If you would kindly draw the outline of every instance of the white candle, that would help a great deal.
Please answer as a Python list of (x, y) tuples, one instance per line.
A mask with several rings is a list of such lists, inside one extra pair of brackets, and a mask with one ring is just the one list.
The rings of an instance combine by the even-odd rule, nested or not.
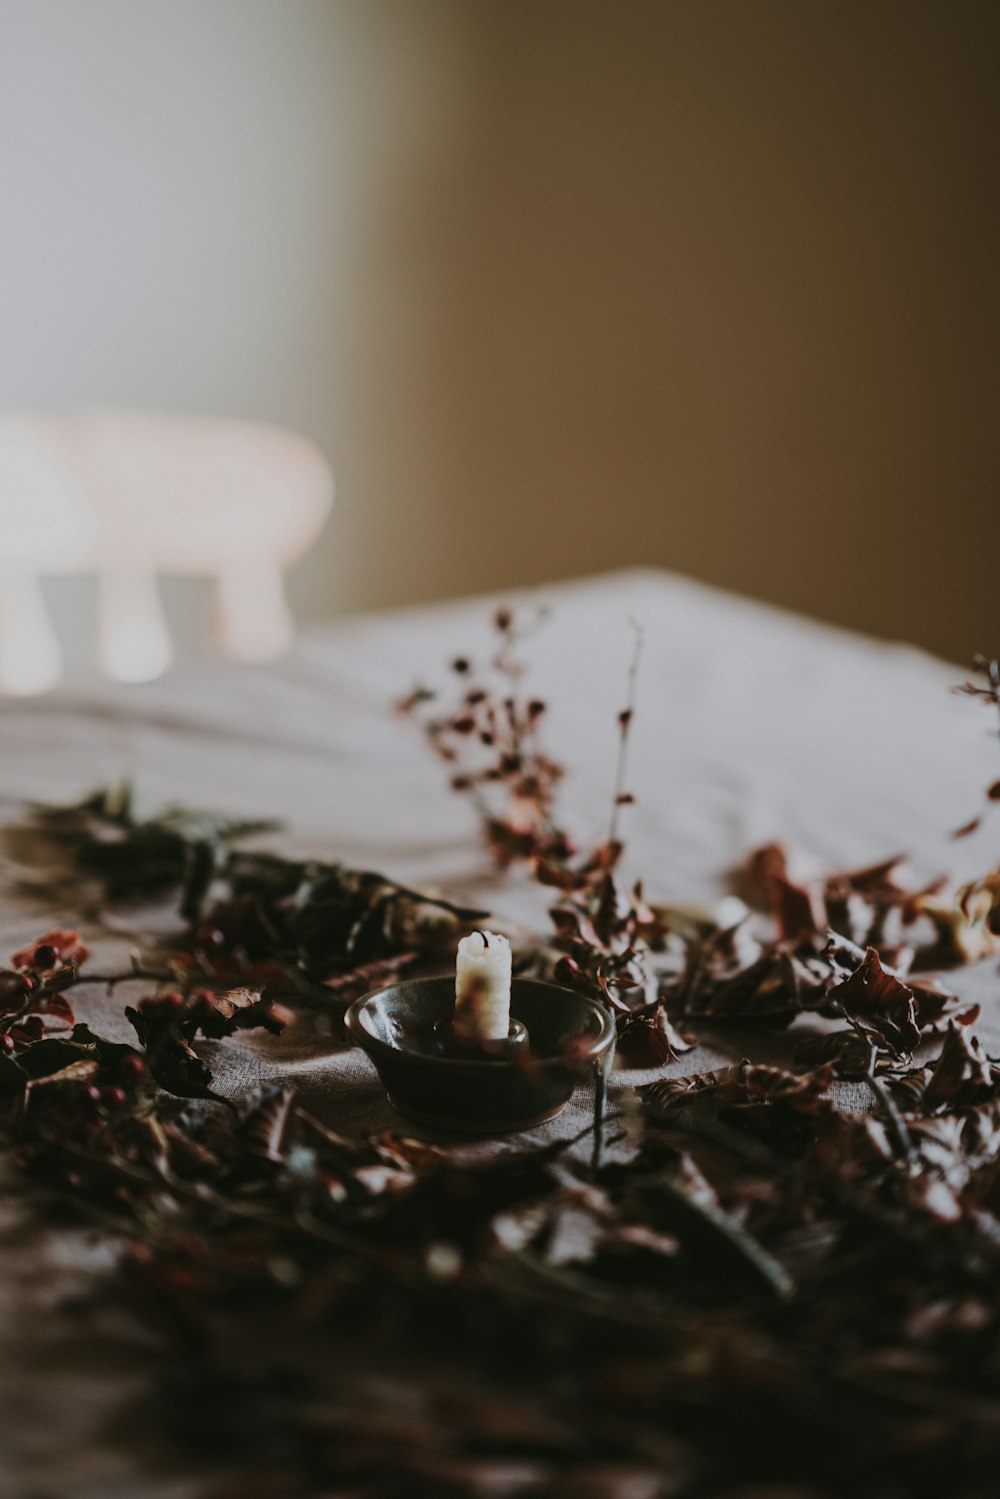
[(501, 935), (478, 930), (458, 943), (456, 981), (456, 1000), (453, 1025), (456, 1035), (483, 1040), (506, 1040), (510, 1025), (511, 951), (509, 940)]

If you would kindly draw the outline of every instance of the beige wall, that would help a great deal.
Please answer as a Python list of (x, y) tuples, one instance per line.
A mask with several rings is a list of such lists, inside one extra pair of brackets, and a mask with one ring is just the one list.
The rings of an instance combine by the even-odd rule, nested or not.
[(993, 581), (1000, 534), (996, 496), (998, 5), (987, 0), (107, 0), (0, 0), (0, 178), (9, 268), (0, 291), (0, 405), (124, 400), (285, 420), (321, 441), (339, 474), (339, 504), (329, 532), (295, 579), (303, 615), (546, 579), (628, 562), (655, 562), (882, 635), (909, 637), (952, 657), (1000, 647)]

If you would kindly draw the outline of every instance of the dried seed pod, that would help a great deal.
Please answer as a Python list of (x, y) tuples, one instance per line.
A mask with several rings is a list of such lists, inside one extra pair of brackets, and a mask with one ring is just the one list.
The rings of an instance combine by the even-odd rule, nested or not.
[(259, 1091), (253, 1098), (242, 1122), (241, 1133), (249, 1152), (273, 1164), (281, 1164), (284, 1159), (283, 1145), (288, 1122), (293, 1092), (291, 1088), (274, 1088)]

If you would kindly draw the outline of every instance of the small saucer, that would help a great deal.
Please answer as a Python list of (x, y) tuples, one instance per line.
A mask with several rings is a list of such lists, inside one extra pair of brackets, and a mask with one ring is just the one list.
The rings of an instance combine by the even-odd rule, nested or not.
[(442, 1130), (494, 1135), (529, 1128), (554, 1117), (566, 1104), (580, 1079), (610, 1066), (616, 1031), (612, 1017), (597, 1001), (568, 989), (535, 979), (513, 979), (511, 995), (511, 1017), (526, 1026), (530, 1045), (507, 1058), (470, 1058), (443, 1054), (434, 1027), (451, 1016), (454, 1006), (455, 982), (453, 977), (407, 980), (374, 991), (354, 1002), (346, 1016), (348, 1033), (371, 1058), (393, 1106), (409, 1119)]

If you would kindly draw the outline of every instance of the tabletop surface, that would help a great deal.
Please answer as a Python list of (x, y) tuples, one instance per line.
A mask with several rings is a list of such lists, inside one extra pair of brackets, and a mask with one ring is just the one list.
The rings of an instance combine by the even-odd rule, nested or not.
[[(997, 754), (982, 712), (948, 691), (963, 672), (905, 646), (876, 643), (658, 572), (637, 570), (503, 597), (520, 609), (548, 606), (548, 617), (524, 647), (530, 692), (550, 702), (546, 746), (567, 766), (562, 819), (586, 840), (607, 826), (617, 745), (616, 731), (637, 624), (643, 637), (629, 783), (638, 800), (623, 826), (629, 871), (643, 876), (652, 895), (671, 901), (699, 900), (723, 889), (726, 871), (755, 845), (779, 837), (817, 867), (847, 868), (906, 851), (920, 874), (980, 872), (990, 861), (988, 832), (956, 844), (947, 835), (975, 811)], [(470, 808), (448, 790), (442, 768), (393, 705), (419, 681), (443, 681), (454, 655), (485, 656), (495, 600), (483, 598), (336, 621), (303, 637), (289, 657), (268, 669), (197, 662), (146, 688), (77, 683), (39, 700), (8, 701), (0, 710), (4, 821), (16, 824), (27, 800), (65, 801), (126, 774), (134, 780), (142, 808), (171, 802), (282, 818), (277, 848), (354, 862), (406, 881), (460, 892), (523, 924), (544, 923), (545, 895), (517, 874), (500, 878), (489, 867)], [(26, 1202), (8, 1190), (0, 1223), (0, 1298), (8, 1339), (0, 1381), (11, 1439), (4, 1445), (9, 1491), (61, 1499), (177, 1499), (195, 1493), (190, 1475), (147, 1467), (141, 1434), (116, 1436), (114, 1414), (138, 1383), (145, 1351), (135, 1332), (112, 1324), (83, 1338), (62, 1309), (62, 1299), (108, 1267), (100, 1236), (43, 1229)], [(237, 1095), (263, 1079), (292, 1080), (312, 1107), (342, 1129), (362, 1131), (399, 1125), (364, 1057), (319, 1043), (306, 1029), (273, 1045), (222, 1043), (216, 1063), (221, 1088)], [(7, 952), (45, 927), (79, 922), (71, 901), (55, 908), (10, 841), (1, 895)], [(79, 1008), (129, 1036), (119, 1006), (93, 994)], [(120, 951), (130, 933), (84, 928), (98, 955)], [(965, 981), (992, 1002), (992, 970)], [(982, 1030), (997, 1039), (998, 1019), (987, 1010)]]

